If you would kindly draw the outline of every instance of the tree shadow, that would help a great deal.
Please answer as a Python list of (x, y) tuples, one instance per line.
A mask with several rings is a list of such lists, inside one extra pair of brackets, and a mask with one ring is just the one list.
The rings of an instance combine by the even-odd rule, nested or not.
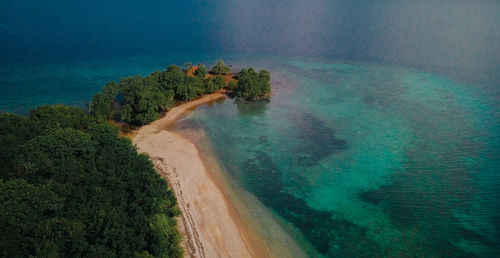
[(236, 99), (234, 102), (240, 115), (244, 117), (263, 116), (269, 107), (268, 106), (268, 105), (271, 101), (268, 99), (263, 99), (255, 101), (244, 101)]

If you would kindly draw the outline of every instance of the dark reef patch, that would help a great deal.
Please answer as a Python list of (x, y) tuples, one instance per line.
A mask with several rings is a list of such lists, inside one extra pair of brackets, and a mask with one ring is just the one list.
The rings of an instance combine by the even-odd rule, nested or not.
[(366, 236), (366, 229), (365, 229), (345, 220), (336, 220), (332, 218), (333, 212), (318, 211), (312, 208), (302, 199), (286, 192), (285, 185), (281, 179), (282, 173), (269, 155), (264, 152), (259, 151), (252, 153), (251, 157), (241, 164), (240, 169), (245, 176), (246, 184), (250, 189), (265, 205), (269, 207), (280, 216), (291, 223), (298, 228), (313, 246), (322, 254), (333, 257), (351, 256), (364, 257), (368, 257), (375, 253), (383, 253), (379, 246), (372, 240)]
[(295, 125), (297, 128), (299, 143), (290, 151), (295, 154), (296, 159), (295, 162), (302, 167), (307, 167), (315, 165), (321, 160), (332, 154), (347, 148), (347, 144), (345, 140), (340, 139), (335, 136), (335, 131), (329, 127), (321, 120), (310, 114), (297, 113), (292, 116), (290, 124)]
[(460, 248), (455, 245), (460, 239), (464, 239), (481, 242), (487, 245), (491, 244), (482, 234), (462, 228), (454, 216), (448, 202), (443, 199), (438, 199), (429, 194), (430, 190), (423, 191), (422, 186), (414, 183), (425, 179), (428, 175), (419, 175), (419, 173), (406, 173), (404, 172), (393, 179), (392, 182), (377, 189), (362, 192), (358, 194), (359, 198), (364, 201), (379, 206), (389, 215), (392, 224), (404, 232), (419, 232), (424, 238), (418, 241), (414, 240), (408, 241), (407, 246), (409, 252), (421, 256), (432, 256), (433, 254), (442, 253), (446, 249), (446, 255), (450, 257), (476, 257), (472, 254), (466, 253)]

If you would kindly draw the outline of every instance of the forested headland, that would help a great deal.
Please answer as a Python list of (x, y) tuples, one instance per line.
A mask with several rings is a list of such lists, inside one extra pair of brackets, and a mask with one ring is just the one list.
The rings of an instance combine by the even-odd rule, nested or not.
[(229, 91), (241, 100), (256, 100), (263, 97), (269, 97), (271, 88), (270, 83), (270, 75), (268, 71), (264, 70), (257, 72), (252, 68), (244, 69), (237, 73), (231, 74), (230, 68), (223, 63), (220, 59), (209, 71), (202, 63), (195, 66), (187, 62), (184, 70), (174, 64), (163, 71), (156, 71), (147, 76), (133, 76), (125, 78), (121, 78), (119, 82), (110, 82), (106, 84), (101, 92), (95, 94), (89, 106), (90, 113), (99, 120), (117, 119), (132, 125), (141, 125), (148, 124), (157, 119), (161, 112), (165, 111), (179, 103), (191, 100), (201, 95), (213, 93), (222, 90)]
[(194, 66), (187, 62), (185, 70), (171, 65), (164, 71), (157, 71), (145, 77), (137, 76), (123, 78), (118, 82), (108, 82), (101, 91), (93, 96), (88, 112), (78, 108), (61, 105), (45, 105), (31, 110), (28, 116), (0, 113), (0, 256), (11, 257), (41, 256), (48, 257), (182, 257), (181, 238), (175, 219), (180, 213), (176, 200), (166, 181), (155, 172), (152, 162), (146, 154), (139, 154), (129, 139), (119, 136), (117, 130), (106, 122), (113, 119), (118, 119), (132, 125), (145, 125), (157, 119), (160, 113), (180, 103), (191, 100), (201, 95), (224, 90), (245, 101), (268, 97), (270, 93), (270, 74), (264, 70), (257, 72), (251, 68), (232, 74), (229, 68), (221, 60), (209, 70), (201, 64)]

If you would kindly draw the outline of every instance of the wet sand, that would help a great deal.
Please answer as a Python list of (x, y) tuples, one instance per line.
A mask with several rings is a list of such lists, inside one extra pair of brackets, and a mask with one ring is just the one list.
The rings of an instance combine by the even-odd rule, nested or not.
[[(302, 256), (300, 249), (281, 229), (255, 198), (245, 196), (244, 201), (241, 193), (236, 193), (233, 187), (229, 187), (227, 182), (216, 159), (207, 153), (201, 151), (194, 143), (193, 137), (184, 137), (172, 128), (175, 121), (188, 111), (199, 105), (225, 98), (224, 94), (214, 93), (176, 107), (167, 112), (165, 116), (149, 125), (142, 127), (130, 136), (140, 152), (148, 153), (152, 160), (158, 173), (167, 179), (177, 198), (182, 215), (179, 219), (179, 227), (183, 235), (183, 245), (186, 257), (251, 257)], [(261, 224), (259, 229), (251, 224)]]

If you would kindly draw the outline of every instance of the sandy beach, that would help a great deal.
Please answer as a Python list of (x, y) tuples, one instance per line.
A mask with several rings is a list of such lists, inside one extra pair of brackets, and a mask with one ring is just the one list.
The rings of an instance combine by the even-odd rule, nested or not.
[[(219, 163), (215, 157), (206, 152), (201, 152), (194, 142), (203, 142), (203, 133), (196, 133), (197, 137), (186, 137), (175, 131), (172, 125), (187, 112), (200, 105), (226, 98), (223, 93), (214, 93), (172, 108), (161, 118), (149, 125), (144, 126), (128, 135), (141, 152), (149, 154), (158, 173), (162, 175), (168, 181), (176, 196), (182, 213), (178, 220), (180, 230), (183, 235), (183, 246), (186, 257), (306, 257), (294, 240), (286, 233), (276, 221), (274, 217), (254, 196), (236, 186), (224, 177)], [(205, 148), (210, 146), (205, 144)]]
[(260, 244), (251, 243), (247, 232), (242, 232), (243, 228), (238, 226), (239, 221), (231, 216), (231, 208), (223, 194), (211, 177), (195, 145), (175, 132), (167, 130), (168, 126), (184, 113), (198, 105), (216, 100), (226, 96), (217, 92), (216, 94), (207, 95), (197, 100), (186, 103), (172, 109), (162, 118), (149, 125), (141, 127), (133, 138), (133, 143), (137, 145), (139, 151), (148, 153), (153, 161), (158, 172), (167, 179), (177, 198), (183, 216), (179, 220), (180, 228), (184, 235), (183, 246), (188, 257), (263, 257), (269, 256), (259, 246)]

